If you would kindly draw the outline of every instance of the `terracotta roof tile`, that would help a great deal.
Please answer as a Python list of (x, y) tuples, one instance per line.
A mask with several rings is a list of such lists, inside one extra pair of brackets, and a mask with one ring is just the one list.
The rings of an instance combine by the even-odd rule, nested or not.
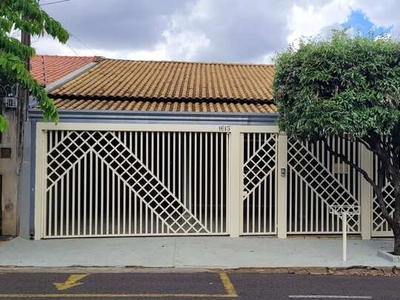
[(274, 67), (270, 65), (200, 63), (176, 62), (162, 62), (118, 60), (104, 59), (99, 64), (75, 79), (65, 84), (51, 93), (53, 98), (66, 97), (93, 99), (141, 99), (165, 101), (187, 100), (186, 102), (195, 100), (222, 101), (226, 100), (243, 101), (264, 101), (273, 99), (271, 89), (274, 71)]
[(37, 55), (31, 59), (31, 73), (36, 80), (42, 85), (46, 86), (77, 70), (91, 62), (95, 62), (101, 60), (101, 58), (97, 57), (64, 56), (46, 55)]
[(122, 100), (106, 100), (96, 99), (92, 100), (74, 99), (55, 99), (56, 106), (60, 111), (65, 110), (97, 110), (120, 111), (153, 111), (184, 112), (206, 112), (229, 113), (276, 113), (277, 111), (276, 106), (271, 103), (250, 103), (204, 102), (188, 102), (170, 101), (166, 102), (146, 101)]

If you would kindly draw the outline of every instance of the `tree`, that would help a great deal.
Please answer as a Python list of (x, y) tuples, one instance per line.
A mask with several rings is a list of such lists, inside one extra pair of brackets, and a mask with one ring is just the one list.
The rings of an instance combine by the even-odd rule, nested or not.
[[(337, 157), (357, 170), (373, 188), (383, 216), (394, 233), (394, 255), (400, 255), (400, 112), (400, 43), (387, 37), (382, 37), (375, 39), (360, 36), (352, 37), (348, 36), (345, 31), (334, 31), (331, 38), (302, 40), (298, 48), (292, 47), (278, 55), (276, 59), (276, 70), (274, 82), (274, 97), (280, 114), (279, 126), (290, 137), (304, 141), (322, 140), (326, 142), (328, 136), (337, 136), (361, 143), (379, 159), (378, 178), (377, 183), (363, 168), (349, 161), (346, 156), (336, 153), (327, 146)], [(388, 179), (394, 187), (395, 208), (392, 215), (388, 208), (383, 197), (383, 183)]]
[[(47, 34), (63, 43), (67, 41), (69, 37), (68, 32), (55, 20), (44, 11), (40, 7), (37, 0), (0, 0), (0, 78), (7, 78), (7, 81), (20, 84), (25, 89), (29, 91), (31, 95), (37, 99), (45, 120), (58, 121), (58, 113), (54, 104), (45, 91), (31, 75), (26, 65), (26, 61), (31, 57), (35, 55), (35, 50), (29, 45), (23, 43), (10, 35), (13, 30), (19, 30), (29, 35), (42, 35)], [(0, 116), (0, 131), (4, 131), (7, 127), (7, 123), (3, 116)]]

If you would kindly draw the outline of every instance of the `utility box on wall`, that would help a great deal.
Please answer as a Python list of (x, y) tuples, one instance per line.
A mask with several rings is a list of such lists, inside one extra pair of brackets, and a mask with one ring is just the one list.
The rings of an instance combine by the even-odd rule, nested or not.
[(17, 107), (17, 98), (15, 97), (4, 97), (4, 107), (9, 109), (11, 108), (12, 109), (16, 109)]
[(5, 147), (1, 147), (0, 150), (0, 158), (3, 159), (11, 159), (12, 152), (11, 148)]

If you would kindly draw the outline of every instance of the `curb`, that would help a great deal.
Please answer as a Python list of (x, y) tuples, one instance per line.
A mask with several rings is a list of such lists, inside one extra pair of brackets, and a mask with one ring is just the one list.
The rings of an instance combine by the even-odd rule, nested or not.
[(210, 272), (217, 273), (221, 271), (224, 271), (228, 273), (253, 273), (278, 274), (319, 275), (354, 276), (383, 276), (387, 277), (392, 276), (400, 276), (400, 269), (395, 266), (391, 267), (375, 267), (363, 266), (341, 267), (336, 268), (332, 267), (283, 267), (261, 268), (240, 268), (232, 269), (196, 268), (153, 268), (131, 267), (85, 267), (79, 266), (58, 268), (60, 267), (29, 267), (7, 266), (0, 266), (0, 273), (70, 273), (74, 272), (95, 273), (195, 273)]

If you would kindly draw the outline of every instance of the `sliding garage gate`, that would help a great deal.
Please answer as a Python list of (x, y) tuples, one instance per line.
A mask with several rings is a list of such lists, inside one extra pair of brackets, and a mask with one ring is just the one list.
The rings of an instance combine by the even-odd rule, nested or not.
[(174, 235), (216, 235), (227, 234), (228, 160), (229, 153), (228, 144), (229, 135), (225, 132), (161, 131), (100, 131), (78, 130), (48, 130), (44, 136), (45, 154), (44, 168), (47, 180), (44, 184), (45, 196), (41, 209), (43, 213), (42, 232), (44, 238), (111, 236)]
[[(360, 208), (362, 200), (368, 204), (368, 197), (361, 185), (361, 176), (339, 158), (333, 155), (323, 142), (305, 143), (281, 137), (275, 128), (252, 128), (236, 127), (232, 133), (229, 126), (177, 126), (161, 129), (155, 126), (136, 125), (129, 130), (123, 126), (107, 125), (105, 131), (99, 131), (97, 126), (88, 124), (84, 130), (81, 124), (64, 125), (55, 130), (49, 125), (37, 130), (35, 225), (36, 238), (53, 238), (119, 236), (204, 235), (277, 235), (277, 228), (286, 228), (283, 235), (338, 234), (342, 233), (342, 219), (335, 213), (335, 208), (342, 206)], [(357, 164), (361, 163), (361, 146), (349, 140), (333, 137), (328, 140), (329, 148)], [(382, 219), (379, 207), (371, 195), (371, 213), (370, 220), (372, 236), (387, 236), (392, 233), (386, 222)], [(350, 233), (361, 234), (361, 217), (357, 214), (350, 214), (348, 221)], [(389, 211), (394, 210), (390, 183), (385, 183), (385, 200), (389, 206)], [(370, 156), (371, 171), (376, 175), (379, 162)], [(238, 181), (231, 180), (240, 177)]]
[[(342, 232), (342, 222), (341, 217), (333, 213), (336, 207), (345, 206), (359, 207), (360, 203), (360, 177), (358, 173), (331, 153), (332, 149), (336, 153), (346, 156), (351, 162), (358, 164), (360, 151), (358, 144), (349, 140), (332, 137), (327, 140), (329, 150), (324, 142), (304, 143), (294, 140), (288, 140), (288, 187), (287, 230), (288, 234), (338, 234)], [(360, 222), (359, 215), (355, 214), (348, 217), (348, 232), (355, 233), (360, 233)]]

